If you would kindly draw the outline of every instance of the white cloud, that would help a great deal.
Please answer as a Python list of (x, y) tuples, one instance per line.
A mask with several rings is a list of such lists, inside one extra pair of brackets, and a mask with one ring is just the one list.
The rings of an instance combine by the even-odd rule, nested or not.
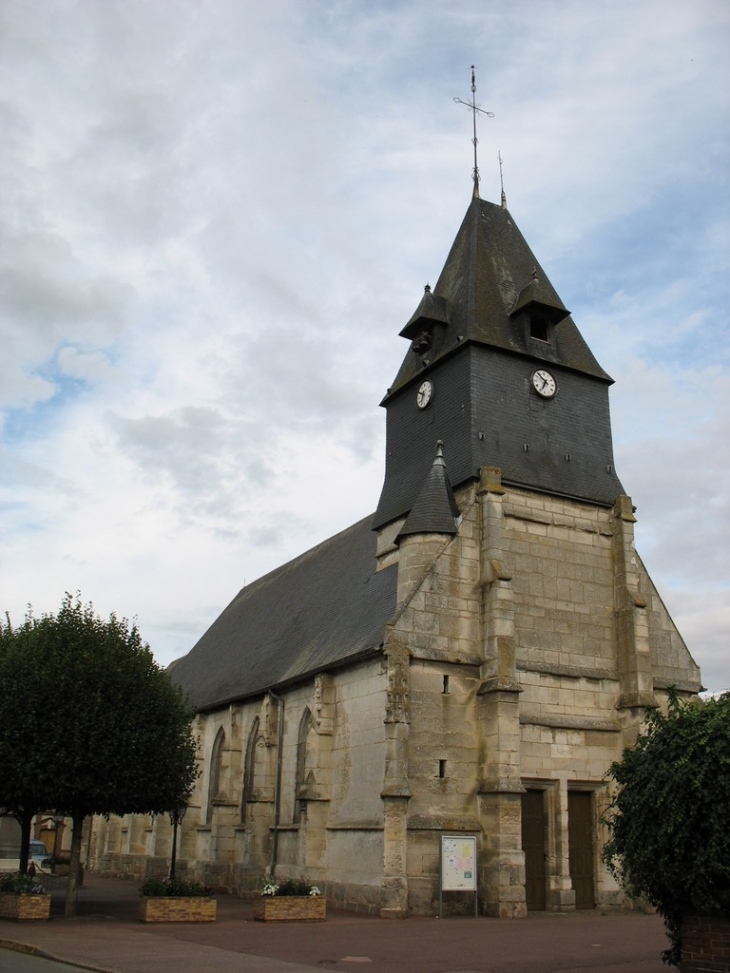
[(485, 7), (464, 1), (412, 2), (265, 4), (66, 0), (6, 0), (2, 12), (4, 298), (0, 307), (2, 437), (0, 441), (0, 610), (55, 609), (64, 591), (80, 589), (102, 611), (138, 616), (143, 633), (164, 662), (187, 650), (241, 586), (374, 509), (383, 476), (384, 414), (377, 406), (406, 352), (398, 332), (440, 270), (470, 197), (471, 118), (452, 98), (469, 99), (469, 64), (477, 64), (478, 102), (495, 117), (479, 119), (482, 196), (499, 199), (498, 148), (511, 211), (602, 365), (616, 378), (612, 399), (617, 469), (638, 507), (638, 546), (697, 658), (718, 682), (730, 683), (721, 648), (728, 579), (725, 494), (727, 386), (728, 118), (730, 13), (722, 0), (619, 0), (610, 4), (501, 0)]

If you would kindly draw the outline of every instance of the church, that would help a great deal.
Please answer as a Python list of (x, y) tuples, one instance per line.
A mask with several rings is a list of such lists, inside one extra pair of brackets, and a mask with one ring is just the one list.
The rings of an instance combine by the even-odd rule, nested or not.
[[(480, 199), (476, 170), (473, 196), (435, 286), (426, 290), (402, 330), (404, 361), (383, 399), (387, 432), (384, 484), (374, 513), (241, 590), (188, 654), (170, 667), (171, 678), (188, 692), (195, 708), (201, 773), (178, 834), (178, 874), (245, 897), (255, 895), (266, 875), (303, 877), (321, 887), (331, 905), (391, 918), (461, 911), (517, 919), (532, 911), (622, 907), (624, 898), (601, 861), (608, 768), (635, 739), (647, 707), (665, 705), (670, 686), (685, 696), (701, 691), (701, 675), (634, 547), (635, 510), (615, 468), (609, 412), (610, 378), (595, 358), (505, 206)], [(170, 821), (133, 816), (95, 822), (90, 864), (101, 873), (131, 877), (167, 874), (172, 841)], [(472, 851), (464, 894), (444, 882), (444, 837)]]

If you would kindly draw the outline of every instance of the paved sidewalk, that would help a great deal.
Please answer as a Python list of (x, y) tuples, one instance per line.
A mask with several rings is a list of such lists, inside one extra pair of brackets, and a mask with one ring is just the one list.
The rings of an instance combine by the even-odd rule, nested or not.
[[(525, 920), (499, 920), (484, 918), (413, 918), (401, 922), (330, 910), (325, 923), (264, 923), (252, 921), (252, 906), (233, 896), (219, 896), (217, 923), (147, 925), (137, 921), (137, 883), (88, 876), (85, 887), (79, 892), (77, 919), (63, 919), (63, 889), (54, 890), (50, 921), (19, 923), (0, 919), (0, 947), (24, 947), (48, 956), (104, 973), (320, 973), (324, 970), (378, 973), (589, 973), (667, 973), (659, 955), (667, 943), (660, 918), (639, 914), (603, 915), (597, 912), (581, 912), (570, 915), (532, 914)], [(9, 953), (2, 953), (7, 969)]]

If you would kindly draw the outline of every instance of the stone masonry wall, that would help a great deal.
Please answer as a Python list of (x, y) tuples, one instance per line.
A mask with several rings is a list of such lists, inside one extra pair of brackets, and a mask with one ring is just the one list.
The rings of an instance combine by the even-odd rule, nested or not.
[[(276, 876), (304, 875), (321, 885), (338, 905), (386, 915), (433, 914), (438, 895), (438, 847), (441, 833), (477, 835), (482, 902), (491, 915), (524, 915), (524, 857), (520, 838), (521, 794), (525, 787), (545, 793), (548, 909), (574, 907), (568, 856), (568, 808), (573, 790), (591, 794), (596, 903), (617, 905), (622, 897), (600, 859), (606, 770), (639, 731), (645, 698), (663, 702), (666, 686), (676, 684), (689, 693), (700, 687), (698, 671), (633, 548), (633, 515), (628, 497), (613, 510), (503, 487), (497, 470), (457, 495), (462, 518), (457, 535), (411, 536), (399, 547), (394, 528), (378, 538), (380, 566), (399, 561), (399, 605), (384, 634), (383, 654), (332, 673), (321, 673), (281, 694), (285, 704), (268, 695), (197, 717), (201, 774), (179, 837), (180, 874), (249, 895), (276, 858)], [(148, 867), (164, 869), (170, 850), (170, 822), (115, 818), (98, 824), (96, 868), (115, 874), (144, 875)], [(280, 718), (282, 734), (279, 830), (273, 832)]]
[[(276, 875), (304, 875), (322, 886), (340, 906), (378, 912), (383, 855), (383, 805), (380, 795), (383, 780), (385, 676), (381, 660), (377, 658), (330, 676), (319, 676), (285, 693)], [(201, 772), (178, 835), (178, 875), (235, 893), (252, 893), (271, 864), (279, 713), (277, 701), (267, 696), (198, 716), (194, 730), (199, 739), (199, 765)], [(128, 816), (95, 821), (98, 850), (93, 866), (98, 872), (142, 880), (148, 874), (167, 874), (172, 832), (168, 817)], [(243, 802), (246, 752), (253, 747), (254, 784), (250, 803)], [(210, 787), (216, 776), (210, 760), (221, 730), (225, 733), (214, 795)], [(302, 723), (306, 720), (311, 731), (303, 736)], [(303, 767), (305, 780), (297, 779)], [(251, 733), (259, 733), (252, 744)]]
[(543, 670), (547, 667), (615, 676), (614, 602), (610, 512), (603, 508), (510, 490), (504, 502), (506, 559), (513, 578), (516, 606), (516, 624), (518, 631), (518, 664), (526, 667), (533, 664)]

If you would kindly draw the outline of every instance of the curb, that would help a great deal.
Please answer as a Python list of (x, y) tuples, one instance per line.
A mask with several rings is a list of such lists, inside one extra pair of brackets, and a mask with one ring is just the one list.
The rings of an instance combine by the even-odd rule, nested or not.
[(0, 948), (28, 955), (37, 956), (37, 957), (68, 965), (72, 965), (79, 969), (87, 970), (91, 973), (117, 973), (119, 972), (109, 967), (90, 966), (86, 964), (70, 960), (52, 953), (40, 947), (18, 941), (0, 938)]

